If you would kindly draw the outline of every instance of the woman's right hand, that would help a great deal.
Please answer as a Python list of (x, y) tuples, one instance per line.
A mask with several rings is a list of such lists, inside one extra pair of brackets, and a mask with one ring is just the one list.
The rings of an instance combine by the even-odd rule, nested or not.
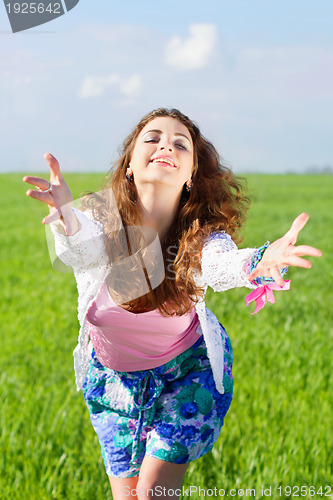
[[(72, 210), (72, 205), (73, 197), (71, 192), (61, 173), (59, 164), (55, 157), (49, 153), (45, 153), (44, 157), (50, 168), (50, 183), (45, 179), (37, 177), (27, 176), (23, 177), (23, 181), (33, 185), (41, 189), (43, 191), (29, 189), (26, 193), (27, 196), (41, 201), (49, 206), (49, 215), (43, 219), (43, 224), (48, 224), (57, 220), (60, 219), (60, 223), (65, 230), (67, 235), (73, 234), (78, 230), (79, 226), (78, 220)], [(52, 190), (48, 192), (44, 192), (50, 187), (51, 183)]]

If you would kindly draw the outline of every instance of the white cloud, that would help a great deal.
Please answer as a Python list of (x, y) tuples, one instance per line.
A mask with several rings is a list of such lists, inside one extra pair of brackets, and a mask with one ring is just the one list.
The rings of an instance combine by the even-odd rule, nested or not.
[(132, 97), (139, 94), (141, 90), (141, 79), (139, 75), (133, 75), (127, 78), (121, 77), (118, 73), (114, 73), (105, 77), (88, 75), (84, 79), (79, 91), (79, 97), (84, 98), (92, 98), (104, 95), (110, 88), (114, 88), (128, 97)]
[(177, 68), (186, 70), (193, 69), (199, 69), (206, 66), (217, 42), (217, 30), (214, 24), (192, 24), (189, 29), (190, 37), (184, 40), (183, 40), (178, 36), (174, 36), (168, 43), (165, 50), (165, 60), (166, 64)]
[(122, 82), (120, 86), (120, 91), (127, 96), (134, 96), (139, 94), (141, 90), (141, 79), (139, 75), (132, 75), (132, 76)]
[(108, 87), (112, 86), (115, 84), (119, 83), (119, 74), (112, 74), (106, 77), (102, 77), (89, 75), (85, 77), (83, 82), (79, 91), (79, 96), (82, 98), (89, 98), (104, 95)]

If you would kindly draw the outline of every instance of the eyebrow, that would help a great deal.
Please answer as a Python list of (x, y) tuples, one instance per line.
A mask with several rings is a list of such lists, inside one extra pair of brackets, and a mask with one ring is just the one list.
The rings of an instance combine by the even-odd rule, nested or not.
[[(163, 133), (163, 131), (158, 129), (153, 129), (148, 131), (142, 136), (144, 136), (150, 132), (153, 132), (161, 134)], [(181, 136), (185, 138), (191, 143), (191, 142), (187, 135), (180, 133), (176, 133), (173, 135), (177, 136)]]

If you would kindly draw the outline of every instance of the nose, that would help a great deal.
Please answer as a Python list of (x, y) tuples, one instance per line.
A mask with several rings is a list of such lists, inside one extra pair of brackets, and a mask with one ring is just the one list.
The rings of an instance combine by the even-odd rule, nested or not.
[(164, 150), (173, 151), (173, 147), (168, 138), (164, 137), (165, 138), (161, 139), (159, 146), (160, 146), (159, 148), (160, 150)]

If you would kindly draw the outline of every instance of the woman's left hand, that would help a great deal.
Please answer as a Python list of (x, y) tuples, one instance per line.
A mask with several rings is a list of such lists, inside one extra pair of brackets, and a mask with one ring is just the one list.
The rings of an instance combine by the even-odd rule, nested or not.
[(298, 235), (309, 219), (309, 215), (305, 213), (301, 213), (294, 221), (290, 229), (284, 236), (270, 244), (265, 251), (261, 260), (258, 264), (255, 270), (250, 273), (248, 278), (250, 281), (258, 277), (269, 277), (273, 278), (276, 284), (282, 287), (284, 285), (284, 281), (280, 273), (280, 269), (289, 266), (295, 266), (310, 269), (312, 266), (311, 262), (300, 257), (302, 256), (309, 256), (318, 257), (322, 256), (322, 252), (318, 249), (310, 246), (305, 245), (295, 246)]

